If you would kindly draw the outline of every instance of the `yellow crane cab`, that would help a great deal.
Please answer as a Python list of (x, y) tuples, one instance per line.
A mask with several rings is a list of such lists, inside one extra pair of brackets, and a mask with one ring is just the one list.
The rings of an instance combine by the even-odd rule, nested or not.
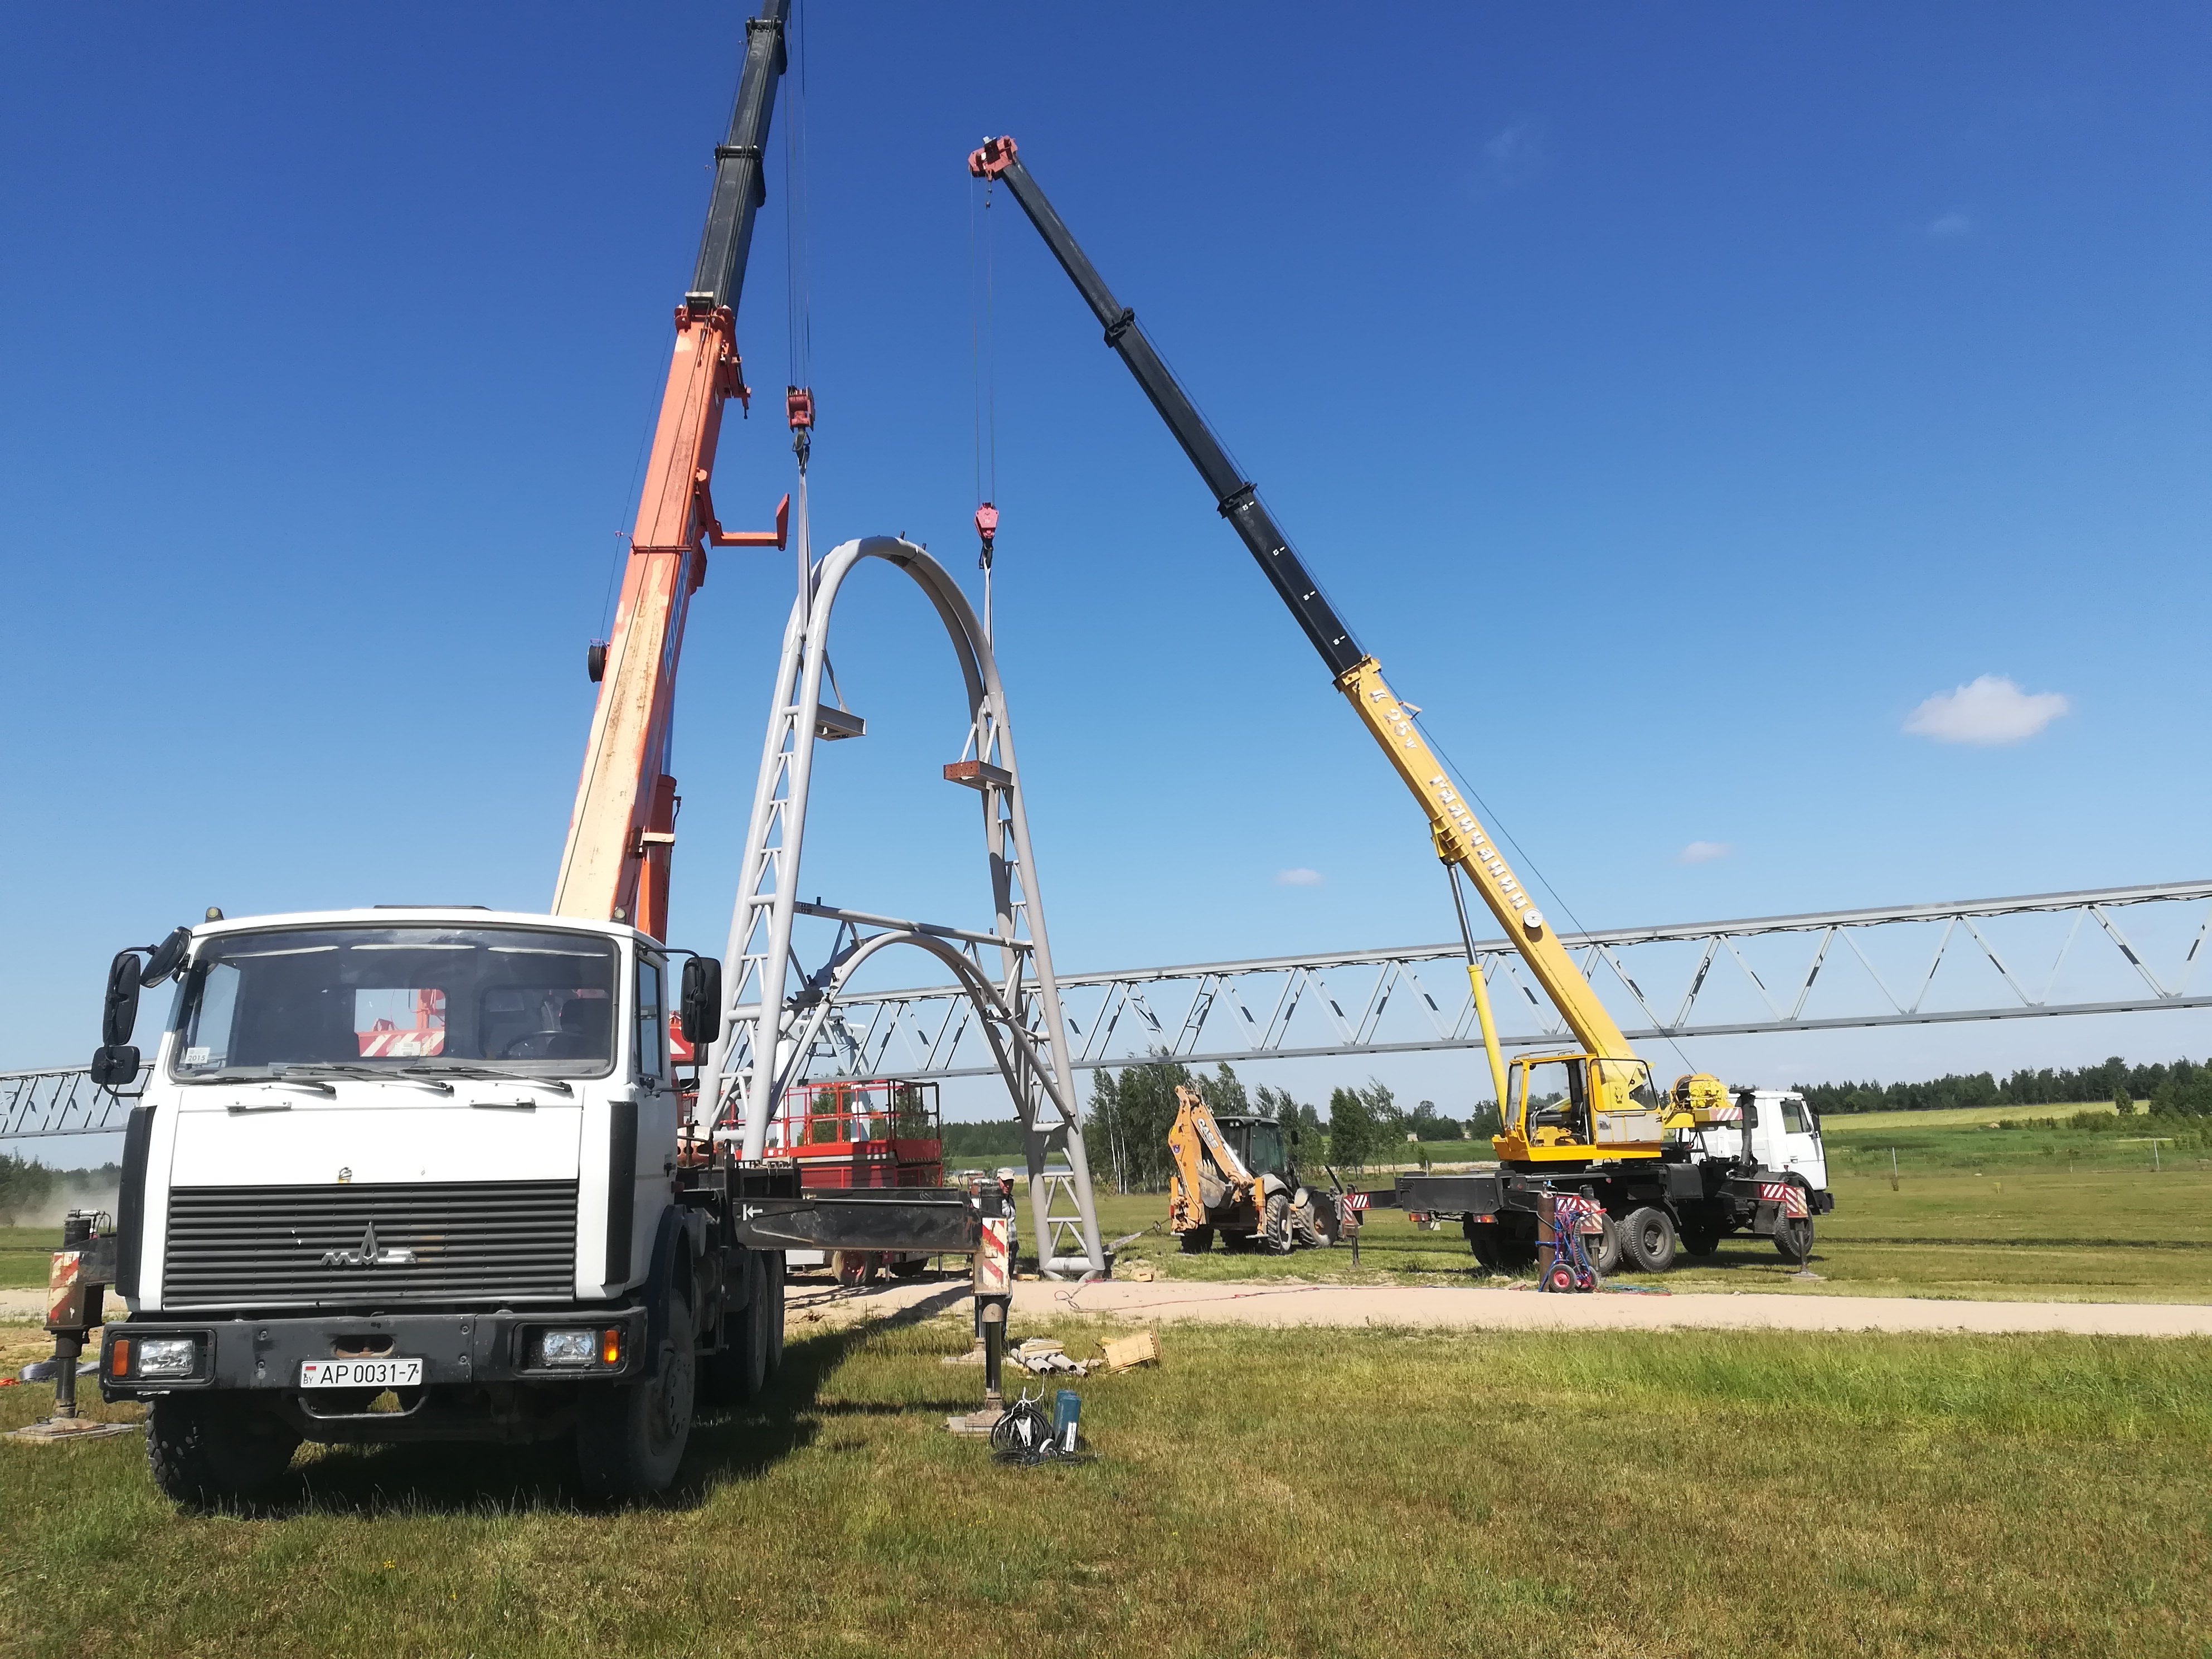
[(1661, 1158), (1671, 1138), (1696, 1127), (1704, 1113), (1729, 1099), (1719, 1079), (1701, 1073), (1684, 1077), (1666, 1092), (1656, 1089), (1647, 1063), (1638, 1058), (1570, 1053), (1518, 1057), (1510, 1063), (1501, 1133), (1492, 1139), (1501, 1164), (1524, 1167)]

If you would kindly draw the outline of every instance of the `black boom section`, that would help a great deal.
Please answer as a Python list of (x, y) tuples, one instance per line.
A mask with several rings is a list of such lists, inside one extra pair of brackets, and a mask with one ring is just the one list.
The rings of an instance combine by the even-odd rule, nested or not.
[(778, 82), (785, 66), (784, 32), (791, 0), (763, 0), (759, 16), (748, 20), (747, 50), (727, 139), (716, 148), (715, 180), (687, 307), (696, 313), (737, 308), (758, 208), (766, 199), (763, 158)]
[(1135, 313), (1115, 298), (1016, 153), (1010, 139), (988, 143), (971, 161), (971, 171), (1003, 180), (1103, 326), (1106, 343), (1121, 357), (1213, 495), (1218, 510), (1232, 525), (1334, 677), (1343, 675), (1364, 659), (1364, 653), (1285, 536), (1136, 320)]

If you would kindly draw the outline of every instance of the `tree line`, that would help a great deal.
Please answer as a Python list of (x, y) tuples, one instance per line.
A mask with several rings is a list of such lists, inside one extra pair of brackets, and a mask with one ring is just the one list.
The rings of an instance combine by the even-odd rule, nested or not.
[(1249, 1090), (1229, 1064), (1221, 1062), (1212, 1074), (1194, 1073), (1181, 1062), (1163, 1058), (1124, 1067), (1120, 1073), (1095, 1072), (1084, 1129), (1095, 1179), (1121, 1192), (1162, 1190), (1167, 1186), (1171, 1162), (1166, 1138), (1178, 1112), (1177, 1087), (1194, 1087), (1215, 1113), (1261, 1116), (1280, 1122), (1297, 1136), (1295, 1161), (1304, 1170), (1325, 1164), (1355, 1170), (1392, 1159), (1410, 1141), (1486, 1140), (1499, 1127), (1495, 1104), (1483, 1102), (1468, 1118), (1449, 1117), (1427, 1099), (1403, 1108), (1388, 1086), (1377, 1081), (1331, 1090), (1326, 1118), (1319, 1108), (1266, 1085)]
[(2073, 1068), (2017, 1069), (2000, 1079), (1992, 1073), (1951, 1074), (1923, 1082), (1802, 1084), (1793, 1085), (1821, 1115), (2070, 1103), (2111, 1101), (2126, 1115), (2141, 1106), (2155, 1115), (2187, 1117), (2212, 1116), (2212, 1060), (2201, 1065), (2184, 1058), (2167, 1064), (2133, 1064), (2116, 1055), (2098, 1065)]

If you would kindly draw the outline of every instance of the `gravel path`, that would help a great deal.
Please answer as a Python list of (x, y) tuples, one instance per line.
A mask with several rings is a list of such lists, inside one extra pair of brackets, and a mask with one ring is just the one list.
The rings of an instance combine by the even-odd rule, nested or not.
[[(2107, 1303), (2037, 1303), (1759, 1294), (1607, 1294), (1561, 1297), (1490, 1288), (1103, 1282), (1083, 1285), (1025, 1281), (1016, 1285), (1014, 1312), (1030, 1321), (1073, 1313), (1142, 1323), (1190, 1320), (1268, 1326), (1583, 1329), (1723, 1328), (2078, 1334), (2096, 1335), (2212, 1336), (2212, 1305)], [(845, 1290), (793, 1285), (789, 1298), (791, 1318), (799, 1325), (903, 1316), (921, 1318), (965, 1306), (965, 1280), (935, 1280)], [(43, 1316), (43, 1291), (0, 1290), (0, 1322), (38, 1322)]]
[[(2212, 1305), (2103, 1303), (2033, 1303), (1743, 1293), (1544, 1295), (1528, 1291), (1489, 1288), (1105, 1282), (1084, 1285), (1025, 1281), (1016, 1285), (1014, 1312), (1029, 1321), (1074, 1313), (1143, 1323), (1190, 1320), (1270, 1326), (1571, 1329), (1723, 1328), (2078, 1334), (2096, 1335), (2212, 1336)], [(915, 1304), (938, 1299), (945, 1309), (963, 1302), (957, 1285), (940, 1282), (843, 1291), (792, 1288), (792, 1317), (802, 1323), (921, 1313)]]

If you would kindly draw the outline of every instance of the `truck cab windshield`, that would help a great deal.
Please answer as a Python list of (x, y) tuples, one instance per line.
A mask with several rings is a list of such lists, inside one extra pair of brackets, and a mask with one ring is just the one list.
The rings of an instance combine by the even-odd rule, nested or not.
[(610, 939), (548, 930), (421, 925), (289, 929), (222, 935), (204, 944), (183, 988), (172, 1070), (178, 1079), (270, 1075), (274, 1068), (328, 1066), (429, 1074), (449, 1065), (457, 1073), (491, 1062), (518, 1075), (594, 1076), (611, 1069), (617, 1027), (618, 950)]

